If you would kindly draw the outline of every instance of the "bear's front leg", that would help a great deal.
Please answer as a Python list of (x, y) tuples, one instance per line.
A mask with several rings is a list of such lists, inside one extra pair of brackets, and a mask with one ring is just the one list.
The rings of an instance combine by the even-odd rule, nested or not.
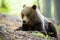
[(43, 28), (43, 23), (40, 22), (35, 25), (35, 30), (36, 30), (42, 33), (46, 36), (47, 34), (45, 28), (44, 26)]
[(51, 22), (49, 22), (48, 25), (48, 34), (49, 36), (57, 38), (57, 31), (54, 24)]

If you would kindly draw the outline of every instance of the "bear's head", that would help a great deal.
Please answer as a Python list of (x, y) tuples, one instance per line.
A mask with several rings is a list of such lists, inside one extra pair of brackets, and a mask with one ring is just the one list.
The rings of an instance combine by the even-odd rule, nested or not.
[(25, 6), (24, 4), (23, 9), (21, 13), (22, 18), (23, 22), (23, 24), (27, 24), (30, 25), (34, 24), (37, 14), (36, 9), (36, 5), (31, 6), (29, 7), (25, 7)]

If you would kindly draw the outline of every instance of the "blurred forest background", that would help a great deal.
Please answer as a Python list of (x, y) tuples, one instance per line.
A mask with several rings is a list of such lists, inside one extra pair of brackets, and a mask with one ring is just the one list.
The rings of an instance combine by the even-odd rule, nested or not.
[(23, 7), (23, 5), (32, 6), (34, 4), (36, 4), (39, 9), (44, 16), (51, 20), (56, 24), (59, 25), (57, 27), (59, 31), (60, 29), (60, 25), (59, 27), (60, 23), (60, 7), (59, 3), (60, 5), (60, 0), (0, 0), (0, 15), (1, 13), (7, 15), (12, 15), (17, 16), (21, 18), (20, 16), (22, 16), (20, 14)]

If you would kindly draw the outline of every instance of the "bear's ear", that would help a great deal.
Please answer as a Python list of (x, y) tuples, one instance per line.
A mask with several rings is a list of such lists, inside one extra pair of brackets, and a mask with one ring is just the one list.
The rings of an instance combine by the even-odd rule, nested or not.
[(31, 7), (35, 10), (36, 9), (36, 5), (34, 5)]
[(23, 5), (23, 8), (27, 6), (25, 5)]

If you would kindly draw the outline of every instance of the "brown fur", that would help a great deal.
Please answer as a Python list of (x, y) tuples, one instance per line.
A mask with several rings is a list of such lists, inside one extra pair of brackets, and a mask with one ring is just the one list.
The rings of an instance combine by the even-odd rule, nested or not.
[[(44, 34), (44, 35), (48, 34), (49, 36), (57, 38), (57, 32), (55, 27), (53, 23), (48, 21), (47, 18), (46, 19), (43, 15), (42, 16), (38, 10), (35, 9), (37, 9), (36, 6), (36, 5), (31, 6), (33, 7), (24, 7), (21, 13), (23, 21), (22, 30), (27, 31), (38, 31)], [(49, 32), (53, 32), (53, 34), (49, 34)]]

